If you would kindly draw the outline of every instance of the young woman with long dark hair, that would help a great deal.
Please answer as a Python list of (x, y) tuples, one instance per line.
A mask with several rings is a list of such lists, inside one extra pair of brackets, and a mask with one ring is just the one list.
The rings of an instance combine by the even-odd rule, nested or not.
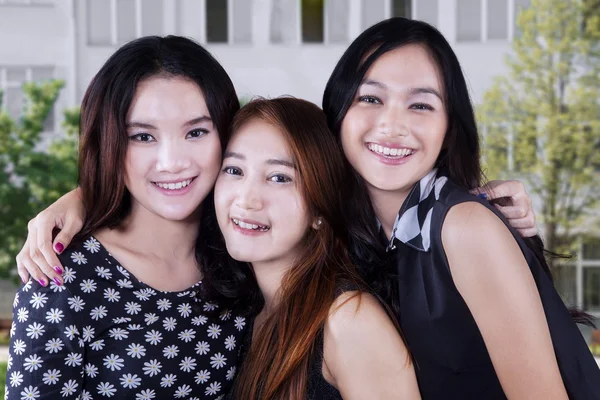
[(497, 210), (468, 192), (482, 183), (479, 136), (472, 106), (460, 65), (450, 45), (436, 29), (422, 21), (394, 18), (379, 23), (365, 31), (350, 45), (333, 72), (324, 94), (323, 108), (354, 172), (354, 178), (347, 184), (347, 213), (355, 264), (371, 271), (387, 261), (386, 252), (395, 258), (398, 276), (375, 284), (381, 294), (392, 284), (399, 286), (386, 292), (397, 294), (388, 301), (394, 306), (413, 357), (422, 397), (434, 399), (600, 399), (600, 372), (573, 319), (586, 320), (582, 314), (571, 315), (554, 288), (539, 238), (524, 240), (512, 230)]

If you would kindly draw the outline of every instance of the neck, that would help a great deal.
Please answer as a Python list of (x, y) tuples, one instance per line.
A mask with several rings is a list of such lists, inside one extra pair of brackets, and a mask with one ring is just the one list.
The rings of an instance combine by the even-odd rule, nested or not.
[(411, 188), (394, 191), (388, 191), (369, 186), (368, 188), (369, 192), (376, 216), (381, 224), (387, 238), (391, 238), (394, 224), (397, 216), (401, 208), (409, 193)]
[(254, 271), (258, 285), (264, 298), (265, 305), (261, 313), (269, 313), (279, 304), (280, 298), (280, 290), (284, 276), (289, 269), (289, 266), (282, 263), (275, 264), (274, 262), (260, 262), (251, 264)]

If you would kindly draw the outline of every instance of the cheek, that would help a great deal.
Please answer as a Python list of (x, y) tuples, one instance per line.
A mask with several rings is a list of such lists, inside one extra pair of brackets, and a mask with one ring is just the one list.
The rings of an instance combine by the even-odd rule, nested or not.
[(139, 149), (128, 148), (124, 163), (125, 168), (124, 169), (126, 183), (129, 185), (132, 180), (135, 181), (135, 179), (145, 175), (148, 171), (150, 162), (152, 158), (148, 151), (138, 151)]
[(210, 143), (205, 143), (199, 151), (195, 154), (196, 162), (204, 169), (210, 171), (219, 171), (222, 163), (221, 154), (222, 151), (220, 142), (217, 137), (216, 139), (213, 137)]

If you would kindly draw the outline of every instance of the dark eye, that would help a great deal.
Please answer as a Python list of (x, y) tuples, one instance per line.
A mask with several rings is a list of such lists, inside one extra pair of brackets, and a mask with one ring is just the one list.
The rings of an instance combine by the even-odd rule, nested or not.
[(365, 96), (361, 96), (358, 98), (359, 102), (363, 102), (373, 104), (381, 104), (382, 102), (378, 97), (370, 95), (363, 95)]
[(243, 175), (241, 169), (240, 169), (236, 167), (231, 167), (230, 166), (223, 168), (223, 170), (222, 170), (225, 174), (234, 175)]
[(130, 140), (134, 141), (143, 142), (148, 142), (155, 141), (155, 140), (152, 136), (152, 135), (145, 133), (139, 133), (131, 136), (130, 135)]
[(289, 177), (283, 174), (273, 174), (275, 175), (271, 175), (268, 179), (269, 181), (277, 183), (287, 183), (292, 181), (293, 180)]
[(190, 131), (187, 135), (187, 137), (196, 138), (202, 137), (208, 133), (208, 130), (198, 128), (200, 129), (195, 129)]
[(431, 111), (435, 109), (434, 108), (428, 104), (424, 103), (418, 103), (411, 105), (412, 110), (413, 109), (422, 110), (427, 110)]

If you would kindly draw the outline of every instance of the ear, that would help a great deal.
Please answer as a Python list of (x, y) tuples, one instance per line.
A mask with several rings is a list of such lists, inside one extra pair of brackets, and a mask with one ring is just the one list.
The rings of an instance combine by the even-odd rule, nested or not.
[(312, 227), (313, 229), (317, 230), (321, 228), (323, 222), (321, 217), (319, 217), (313, 222)]

